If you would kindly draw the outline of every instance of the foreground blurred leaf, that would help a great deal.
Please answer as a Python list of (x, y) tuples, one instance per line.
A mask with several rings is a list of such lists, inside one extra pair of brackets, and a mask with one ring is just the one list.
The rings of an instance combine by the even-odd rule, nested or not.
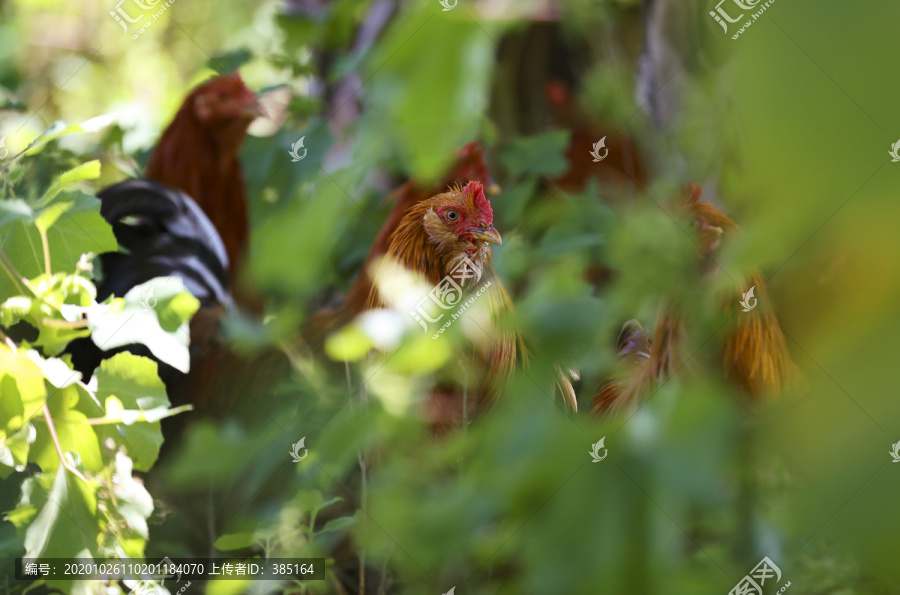
[(95, 344), (105, 350), (132, 344), (144, 344), (160, 360), (183, 372), (188, 372), (190, 366), (189, 339), (190, 341), (188, 322), (199, 307), (199, 301), (187, 291), (181, 279), (176, 277), (160, 277), (134, 287), (125, 295), (120, 309), (97, 306), (86, 310), (91, 336)]
[(385, 116), (385, 131), (398, 145), (415, 178), (433, 179), (438, 176), (452, 154), (464, 144), (475, 137), (482, 114), (487, 105), (489, 78), (493, 68), (494, 45), (486, 30), (494, 27), (488, 23), (480, 24), (456, 13), (435, 13), (433, 4), (418, 3), (402, 13), (369, 63), (370, 72), (379, 74), (372, 82), (373, 109)]

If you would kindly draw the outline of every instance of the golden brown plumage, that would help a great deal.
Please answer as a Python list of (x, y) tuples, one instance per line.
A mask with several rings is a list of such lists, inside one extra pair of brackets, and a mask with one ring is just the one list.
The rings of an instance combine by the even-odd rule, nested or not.
[[(493, 213), (480, 182), (471, 182), (464, 187), (459, 187), (412, 205), (406, 212), (390, 237), (386, 255), (389, 260), (423, 277), (426, 284), (437, 285), (468, 258), (481, 271), (480, 276), (460, 281), (467, 298), (485, 288), (480, 300), (487, 300), (489, 310), (497, 323), (484, 342), (473, 344), (476, 363), (481, 372), (481, 378), (473, 385), (478, 405), (484, 405), (496, 395), (498, 387), (514, 369), (520, 349), (521, 338), (517, 332), (508, 329), (500, 320), (512, 311), (512, 301), (503, 286), (492, 264), (492, 245), (502, 245), (500, 233), (493, 227)], [(365, 309), (387, 306), (376, 286), (370, 290)]]
[[(748, 397), (759, 398), (784, 390), (792, 377), (792, 365), (784, 334), (772, 309), (764, 280), (758, 272), (753, 271), (738, 286), (743, 294), (754, 286), (758, 305), (748, 312), (737, 311), (735, 326), (728, 332), (723, 347), (723, 374), (736, 383)], [(636, 321), (631, 321), (621, 330), (619, 351), (622, 372), (603, 382), (594, 397), (592, 412), (601, 413), (637, 405), (653, 388), (673, 375), (685, 364), (683, 349), (685, 338), (684, 320), (677, 307), (664, 301), (660, 306), (651, 346), (649, 337)], [(704, 266), (710, 270), (710, 257), (723, 241), (741, 231), (739, 226), (713, 204), (700, 199), (701, 191), (698, 186), (688, 184), (676, 207), (690, 217), (696, 226), (696, 238)], [(645, 339), (649, 357), (634, 358), (635, 345)], [(723, 303), (723, 309), (736, 307), (734, 296), (730, 295)], [(629, 340), (622, 345), (623, 337)]]
[(463, 186), (469, 181), (478, 181), (487, 186), (491, 181), (489, 172), (483, 158), (483, 148), (478, 142), (467, 143), (460, 151), (456, 160), (446, 177), (438, 183), (425, 188), (412, 181), (406, 182), (387, 197), (386, 201), (394, 200), (394, 205), (376, 237), (356, 278), (344, 298), (338, 305), (326, 307), (314, 313), (306, 323), (303, 334), (306, 341), (312, 344), (317, 344), (330, 334), (335, 332), (347, 324), (366, 309), (366, 304), (372, 289), (371, 270), (372, 265), (387, 252), (391, 236), (395, 232), (403, 217), (411, 207), (456, 186)]

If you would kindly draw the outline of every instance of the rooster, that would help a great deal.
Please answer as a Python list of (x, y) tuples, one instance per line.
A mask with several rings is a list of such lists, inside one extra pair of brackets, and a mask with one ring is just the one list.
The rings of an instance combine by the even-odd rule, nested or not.
[[(217, 402), (225, 399), (210, 381), (226, 363), (233, 373), (241, 359), (230, 353), (219, 338), (219, 322), (224, 311), (231, 308), (235, 260), (239, 261), (247, 239), (247, 208), (237, 151), (252, 119), (259, 113), (253, 96), (237, 74), (215, 77), (190, 92), (161, 138), (149, 162), (146, 179), (125, 181), (100, 191), (101, 213), (112, 226), (122, 252), (100, 255), (104, 276), (97, 288), (99, 300), (111, 295), (124, 296), (131, 288), (158, 276), (180, 277), (189, 291), (202, 303), (191, 322), (191, 370), (186, 376), (159, 361), (161, 373), (173, 404), (189, 404), (208, 409), (210, 395), (216, 395)], [(88, 379), (100, 361), (112, 354), (101, 351), (89, 338), (74, 341), (69, 347), (75, 367)], [(151, 355), (140, 345), (123, 348), (144, 355)]]
[[(594, 398), (591, 412), (602, 413), (635, 406), (650, 390), (675, 374), (687, 362), (680, 350), (685, 340), (684, 322), (676, 306), (662, 303), (654, 330), (652, 348), (650, 336), (637, 321), (628, 321), (620, 334), (618, 348), (622, 370), (619, 375), (602, 383)], [(790, 383), (793, 367), (784, 334), (776, 317), (770, 308), (765, 282), (759, 272), (752, 271), (744, 285), (757, 290), (760, 308), (740, 313), (737, 323), (729, 332), (722, 348), (723, 373), (751, 398), (758, 399), (781, 391)], [(688, 185), (676, 207), (691, 218), (696, 228), (696, 237), (703, 259), (706, 264), (724, 239), (734, 236), (740, 229), (736, 223), (710, 202), (702, 200), (700, 186)]]
[(149, 161), (146, 172), (147, 178), (187, 193), (199, 206), (211, 221), (223, 241), (230, 264), (229, 279), (233, 281), (240, 267), (249, 236), (248, 209), (243, 178), (237, 153), (251, 122), (262, 114), (254, 95), (246, 86), (238, 73), (214, 78), (196, 87), (186, 98), (161, 137)]
[[(501, 385), (515, 369), (518, 362), (527, 360), (521, 335), (500, 320), (512, 314), (513, 304), (492, 264), (492, 246), (502, 246), (501, 234), (493, 226), (493, 212), (481, 182), (473, 181), (411, 205), (389, 238), (386, 259), (420, 275), (429, 284), (436, 285), (468, 263), (476, 270), (474, 274), (455, 276), (467, 297), (482, 293), (491, 314), (497, 324), (489, 340), (473, 346), (474, 365), (482, 374), (472, 387), (475, 398), (473, 405), (475, 411), (484, 408), (495, 398)], [(431, 419), (442, 424), (455, 415), (452, 403), (455, 399), (454, 389), (440, 386), (429, 403)], [(371, 289), (365, 306), (367, 310), (386, 307), (387, 303), (376, 284)], [(574, 393), (567, 377), (561, 374), (558, 383), (563, 389), (564, 398), (569, 406), (576, 408)]]
[(423, 187), (413, 181), (408, 181), (394, 191), (385, 201), (394, 200), (394, 205), (370, 248), (362, 267), (353, 284), (340, 304), (326, 307), (314, 313), (308, 320), (304, 329), (304, 338), (313, 344), (317, 344), (328, 335), (336, 331), (347, 324), (366, 309), (366, 303), (372, 289), (371, 270), (372, 264), (387, 252), (391, 236), (395, 232), (403, 217), (411, 207), (422, 202), (455, 186), (461, 186), (470, 180), (479, 181), (486, 185), (489, 194), (495, 193), (498, 189), (491, 181), (491, 177), (483, 158), (483, 148), (478, 142), (467, 143), (460, 151), (448, 175), (437, 184), (429, 187)]

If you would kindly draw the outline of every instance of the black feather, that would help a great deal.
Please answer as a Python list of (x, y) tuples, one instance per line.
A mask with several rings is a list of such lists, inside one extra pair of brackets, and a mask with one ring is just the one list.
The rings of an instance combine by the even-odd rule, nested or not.
[[(222, 239), (206, 215), (187, 194), (151, 180), (136, 179), (122, 182), (106, 188), (96, 195), (101, 201), (101, 213), (113, 229), (120, 251), (100, 254), (103, 279), (97, 284), (98, 302), (112, 295), (122, 297), (132, 288), (157, 277), (168, 276), (181, 278), (188, 291), (200, 301), (201, 307), (232, 306), (233, 301), (227, 285), (228, 259)], [(118, 352), (126, 351), (153, 358), (148, 349), (141, 345), (131, 345), (104, 352), (89, 337), (70, 342), (67, 351), (72, 354), (73, 366), (88, 380), (100, 362)], [(159, 361), (161, 378), (167, 381), (181, 374)]]

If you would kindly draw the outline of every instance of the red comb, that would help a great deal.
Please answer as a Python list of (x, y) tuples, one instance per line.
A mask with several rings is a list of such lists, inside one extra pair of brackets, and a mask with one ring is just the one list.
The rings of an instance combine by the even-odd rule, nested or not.
[(473, 197), (475, 207), (480, 210), (486, 213), (492, 219), (492, 211), (491, 206), (484, 193), (482, 182), (476, 181), (470, 181), (465, 188), (464, 192)]
[(683, 186), (683, 192), (686, 198), (689, 203), (696, 203), (701, 197), (702, 193), (702, 189), (699, 185), (689, 182)]

